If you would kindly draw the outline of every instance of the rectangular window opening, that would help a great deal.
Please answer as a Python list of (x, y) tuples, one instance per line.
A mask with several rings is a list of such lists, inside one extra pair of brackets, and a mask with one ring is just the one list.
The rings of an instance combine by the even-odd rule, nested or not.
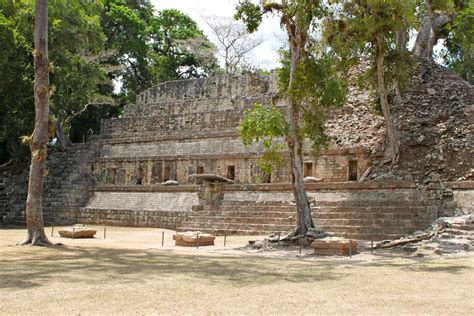
[(196, 174), (204, 174), (204, 167), (202, 166), (197, 166), (196, 169)]
[(350, 161), (349, 162), (349, 169), (348, 180), (351, 181), (357, 181), (358, 179), (357, 168), (358, 170), (358, 165), (356, 160), (352, 160)]

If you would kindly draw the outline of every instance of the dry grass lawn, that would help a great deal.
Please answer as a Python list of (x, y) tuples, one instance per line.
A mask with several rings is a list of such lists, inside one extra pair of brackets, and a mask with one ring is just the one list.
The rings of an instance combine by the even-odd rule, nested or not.
[(474, 308), (474, 256), (472, 252), (459, 256), (404, 257), (400, 255), (362, 253), (351, 258), (328, 258), (311, 256), (308, 249), (299, 257), (297, 248), (263, 253), (238, 248), (246, 244), (248, 237), (228, 237), (226, 249), (221, 236), (217, 241), (217, 246), (202, 248), (173, 248), (170, 231), (166, 231), (164, 247), (161, 243), (161, 230), (153, 229), (112, 227), (107, 229), (107, 239), (103, 239), (102, 227), (94, 240), (51, 238), (55, 242), (61, 242), (65, 245), (46, 248), (14, 245), (26, 235), (25, 229), (0, 229), (0, 315), (20, 314), (25, 315), (117, 315), (188, 314), (196, 315), (235, 314), (267, 315), (272, 314), (312, 315), (317, 314), (430, 315), (472, 315)]

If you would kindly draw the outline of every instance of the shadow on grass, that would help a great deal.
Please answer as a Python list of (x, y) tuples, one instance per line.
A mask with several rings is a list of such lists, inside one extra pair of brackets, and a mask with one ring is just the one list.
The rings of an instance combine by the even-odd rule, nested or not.
[(224, 282), (234, 286), (245, 286), (254, 284), (265, 285), (280, 281), (299, 283), (309, 283), (340, 278), (342, 274), (333, 270), (336, 265), (329, 262), (309, 262), (244, 256), (240, 257), (234, 256), (209, 256), (168, 253), (151, 249), (122, 249), (87, 247), (54, 246), (46, 248), (42, 251), (33, 250), (18, 258), (0, 258), (0, 288), (28, 288), (43, 285), (50, 280), (59, 278), (64, 282), (90, 281), (96, 284), (102, 282), (108, 282), (113, 278), (120, 278), (120, 283), (129, 282), (135, 283), (152, 278), (156, 280), (170, 278), (199, 279), (209, 280), (213, 282)]
[(456, 274), (462, 273), (473, 268), (460, 262), (437, 261), (437, 258), (430, 258), (395, 255), (389, 252), (374, 253), (373, 260), (359, 259), (355, 256), (351, 259), (342, 260), (313, 257), (308, 260), (293, 260), (286, 258), (273, 258), (242, 255), (242, 256), (190, 254), (179, 254), (156, 249), (140, 249), (108, 248), (89, 246), (55, 246), (41, 249), (27, 248), (23, 251), (0, 257), (0, 289), (22, 289), (43, 286), (54, 279), (67, 284), (77, 282), (107, 283), (111, 282), (130, 283), (144, 282), (150, 279), (158, 281), (168, 279), (220, 282), (230, 286), (269, 285), (277, 282), (308, 283), (341, 279), (347, 275), (347, 270), (340, 268), (348, 265), (355, 267), (385, 267), (398, 269), (400, 273), (417, 271), (428, 272), (442, 272)]

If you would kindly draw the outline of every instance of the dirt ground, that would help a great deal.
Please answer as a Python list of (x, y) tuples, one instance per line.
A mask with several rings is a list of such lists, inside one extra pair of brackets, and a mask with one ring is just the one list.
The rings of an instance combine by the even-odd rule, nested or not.
[[(51, 241), (64, 245), (45, 248), (14, 245), (27, 235), (25, 229), (0, 229), (0, 315), (43, 315), (58, 314), (81, 315), (146, 315), (165, 314), (214, 315), (229, 314), (250, 315), (286, 314), (309, 315), (321, 314), (434, 315), (471, 315), (474, 308), (474, 254), (469, 252), (439, 256), (431, 254), (423, 256), (389, 251), (371, 253), (365, 248), (351, 258), (314, 256), (311, 249), (303, 249), (300, 255), (298, 247), (262, 251), (244, 248), (248, 241), (257, 237), (227, 237), (224, 248), (224, 237), (217, 237), (216, 246), (193, 248), (174, 247), (172, 237), (173, 231), (141, 228), (107, 227), (105, 240), (103, 227), (97, 227), (98, 232), (95, 239), (67, 239), (58, 237), (56, 227)], [(47, 234), (51, 236), (51, 228), (46, 228)], [(162, 247), (162, 231), (165, 237)]]

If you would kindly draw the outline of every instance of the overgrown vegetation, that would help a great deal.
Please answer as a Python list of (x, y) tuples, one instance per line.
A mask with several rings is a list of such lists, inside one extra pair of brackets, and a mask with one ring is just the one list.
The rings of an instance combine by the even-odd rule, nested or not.
[[(98, 133), (97, 120), (119, 114), (122, 105), (134, 99), (137, 93), (161, 81), (206, 76), (213, 73), (217, 67), (213, 45), (205, 36), (192, 19), (176, 10), (165, 10), (155, 13), (150, 1), (122, 0), (87, 1), (65, 0), (49, 0), (49, 30), (51, 73), (51, 113), (65, 133), (74, 135), (75, 140), (87, 138), (90, 133)], [(1, 45), (0, 68), (0, 164), (11, 158), (19, 162), (25, 157), (26, 149), (20, 145), (19, 137), (31, 134), (34, 121), (33, 90), (33, 38), (34, 0), (0, 0), (0, 41)], [(79, 121), (81, 128), (70, 131), (72, 120)], [(116, 106), (117, 110), (97, 110), (101, 105)], [(121, 82), (123, 88), (119, 91), (114, 91), (114, 83)]]

